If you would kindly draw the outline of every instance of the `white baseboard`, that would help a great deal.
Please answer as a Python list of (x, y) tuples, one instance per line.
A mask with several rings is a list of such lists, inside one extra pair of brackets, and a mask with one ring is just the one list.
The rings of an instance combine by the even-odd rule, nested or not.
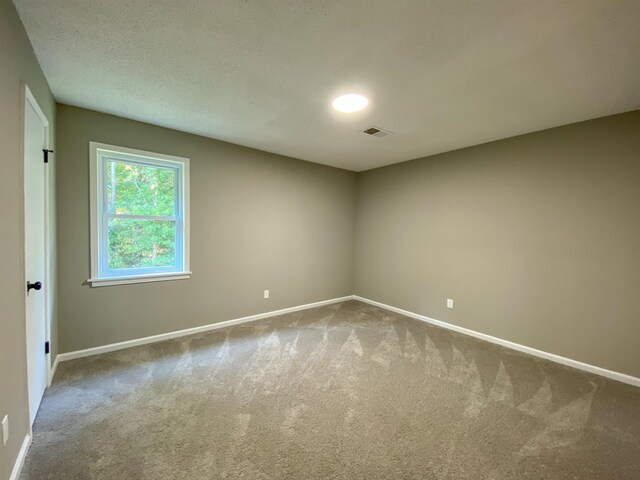
[(275, 316), (331, 304), (353, 299), (353, 295), (344, 297), (336, 298), (288, 308), (239, 318), (202, 326), (157, 335), (100, 346), (71, 352), (58, 354), (56, 358), (56, 368), (58, 362), (62, 362), (75, 359), (152, 343), (222, 328)]
[(187, 329), (117, 343), (70, 352), (57, 355), (52, 372), (52, 378), (59, 362), (80, 358), (162, 341), (262, 319), (353, 299), (391, 311), (434, 325), (496, 344), (518, 351), (621, 382), (640, 387), (640, 378), (606, 369), (516, 343), (445, 322), (355, 295), (347, 296), (283, 309)]
[(52, 383), (54, 378), (55, 378), (55, 374), (60, 361), (60, 355), (57, 355), (54, 361), (51, 371), (51, 379)]
[(32, 438), (30, 434), (27, 434), (24, 439), (10, 475), (9, 480), (18, 480), (20, 476), (25, 460)]
[(635, 386), (640, 387), (640, 378), (606, 369), (554, 354), (512, 342), (441, 321), (422, 315), (358, 296), (354, 294), (353, 298), (360, 301), (434, 325), (467, 335), (525, 353), (581, 370)]

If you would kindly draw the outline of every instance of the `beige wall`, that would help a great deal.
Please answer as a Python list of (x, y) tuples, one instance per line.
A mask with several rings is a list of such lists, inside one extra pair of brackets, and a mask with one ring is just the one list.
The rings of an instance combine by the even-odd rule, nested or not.
[[(9, 416), (10, 436), (8, 444), (4, 447), (0, 444), (0, 479), (8, 479), (28, 428), (26, 365), (26, 348), (24, 308), (24, 261), (22, 205), (22, 136), (23, 82), (28, 85), (50, 122), (50, 145), (54, 146), (55, 116), (55, 103), (32, 49), (27, 36), (11, 1), (0, 0), (0, 103), (2, 110), (0, 117), (0, 143), (2, 155), (0, 162), (0, 244), (0, 417)], [(51, 187), (55, 187), (55, 156), (49, 167), (51, 178)], [(56, 348), (55, 304), (53, 304), (53, 348)], [(54, 206), (55, 190), (51, 188), (51, 201)], [(52, 225), (55, 240), (55, 217), (51, 217)]]
[[(59, 306), (61, 351), (66, 352), (198, 326), (352, 294), (353, 290), (353, 254), (356, 174), (346, 171), (271, 154), (210, 139), (78, 108), (58, 105), (58, 219), (59, 271), (60, 291)], [(89, 141), (99, 142), (190, 158), (191, 180), (191, 280), (90, 288), (85, 282), (89, 277)], [(263, 300), (264, 289), (271, 289), (271, 299)]]
[[(358, 179), (356, 251), (356, 294), (470, 329), (602, 367), (640, 377), (640, 135), (640, 111), (628, 113), (534, 133), (361, 173)], [(454, 310), (446, 309), (446, 298), (454, 299)]]
[[(356, 174), (86, 110), (60, 105), (58, 111), (60, 318), (61, 351), (65, 352), (177, 330), (353, 293), (497, 337), (631, 375), (640, 376), (640, 359), (635, 340), (640, 334), (640, 258), (636, 253), (640, 240), (640, 111), (540, 132)], [(139, 285), (91, 288), (85, 283), (89, 275), (88, 144), (91, 140), (192, 158), (192, 262), (194, 274), (191, 280)], [(455, 309), (445, 309), (446, 297), (455, 299)], [(270, 300), (262, 300), (262, 289), (273, 292)]]

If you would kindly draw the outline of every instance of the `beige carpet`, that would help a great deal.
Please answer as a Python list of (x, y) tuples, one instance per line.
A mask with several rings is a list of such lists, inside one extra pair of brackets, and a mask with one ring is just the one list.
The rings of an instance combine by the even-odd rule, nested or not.
[(640, 479), (640, 389), (530, 357), (354, 301), (350, 301), (183, 338), (61, 364), (52, 388), (47, 392), (36, 421), (33, 442), (21, 478), (25, 480), (64, 479), (432, 479)]

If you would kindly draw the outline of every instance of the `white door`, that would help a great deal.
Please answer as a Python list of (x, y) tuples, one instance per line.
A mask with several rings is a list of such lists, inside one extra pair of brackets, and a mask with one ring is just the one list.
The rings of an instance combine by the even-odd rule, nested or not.
[(26, 324), (29, 406), (30, 420), (32, 425), (36, 415), (47, 384), (47, 357), (45, 353), (46, 331), (46, 291), (48, 287), (45, 275), (46, 250), (45, 199), (45, 167), (43, 150), (46, 146), (47, 125), (46, 120), (31, 95), (27, 93), (25, 102), (24, 127), (24, 188), (25, 240), (25, 274), (27, 282), (26, 307)]

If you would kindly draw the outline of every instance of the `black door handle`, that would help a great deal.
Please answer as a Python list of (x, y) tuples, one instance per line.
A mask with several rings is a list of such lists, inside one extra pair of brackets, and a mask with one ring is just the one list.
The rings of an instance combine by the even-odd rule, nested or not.
[(40, 291), (42, 287), (42, 283), (39, 281), (32, 283), (28, 281), (27, 282), (27, 292), (28, 292), (32, 289)]

